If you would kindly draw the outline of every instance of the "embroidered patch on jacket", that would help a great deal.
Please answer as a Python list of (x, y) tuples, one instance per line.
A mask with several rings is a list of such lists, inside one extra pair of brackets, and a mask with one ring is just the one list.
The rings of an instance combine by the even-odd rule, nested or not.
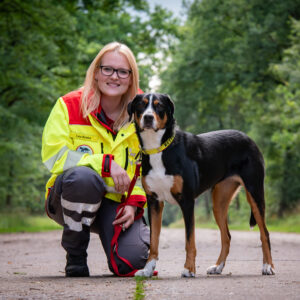
[(86, 153), (92, 154), (94, 153), (92, 148), (90, 146), (86, 145), (81, 145), (77, 147), (76, 150), (77, 152)]

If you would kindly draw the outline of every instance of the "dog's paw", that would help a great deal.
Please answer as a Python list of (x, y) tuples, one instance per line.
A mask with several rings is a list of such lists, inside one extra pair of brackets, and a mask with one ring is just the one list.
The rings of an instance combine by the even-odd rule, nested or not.
[(146, 263), (144, 269), (139, 270), (135, 273), (135, 277), (152, 277), (154, 270), (156, 266), (156, 260), (154, 259)]
[(153, 275), (150, 273), (145, 269), (140, 269), (142, 270), (138, 270), (135, 274), (134, 276), (137, 277), (150, 277)]
[(225, 265), (224, 261), (223, 263), (222, 261), (219, 265), (215, 265), (208, 268), (207, 269), (207, 274), (221, 274), (223, 269)]
[(193, 278), (195, 277), (195, 273), (192, 272), (185, 268), (182, 272), (181, 275), (182, 278)]
[(266, 263), (267, 264), (263, 264), (262, 273), (262, 275), (275, 275), (275, 272), (271, 265)]

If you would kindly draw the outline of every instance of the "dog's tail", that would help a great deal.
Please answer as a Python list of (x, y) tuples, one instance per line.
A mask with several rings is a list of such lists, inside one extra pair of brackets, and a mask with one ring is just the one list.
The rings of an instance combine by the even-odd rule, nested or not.
[(255, 226), (257, 223), (252, 210), (251, 209), (250, 222), (249, 220), (250, 226), (251, 228)]

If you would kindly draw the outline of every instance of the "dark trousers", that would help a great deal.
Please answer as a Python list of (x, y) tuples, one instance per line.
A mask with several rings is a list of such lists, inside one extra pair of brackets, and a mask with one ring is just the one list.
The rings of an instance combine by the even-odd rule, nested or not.
[[(49, 216), (63, 226), (62, 243), (63, 248), (70, 254), (75, 255), (87, 255), (87, 250), (90, 238), (90, 232), (98, 233), (108, 260), (109, 269), (113, 272), (110, 262), (110, 243), (114, 233), (112, 223), (116, 215), (116, 210), (119, 204), (104, 197), (105, 191), (105, 186), (102, 177), (92, 169), (87, 167), (73, 167), (57, 177), (54, 185), (49, 194), (46, 207)], [(148, 257), (150, 237), (149, 228), (147, 227), (143, 218), (141, 218), (133, 223), (126, 231), (121, 233), (118, 240), (119, 247), (118, 250), (119, 255), (129, 260), (134, 268), (139, 269), (143, 268)], [(127, 265), (117, 258), (116, 259), (120, 274), (125, 274), (132, 271)]]

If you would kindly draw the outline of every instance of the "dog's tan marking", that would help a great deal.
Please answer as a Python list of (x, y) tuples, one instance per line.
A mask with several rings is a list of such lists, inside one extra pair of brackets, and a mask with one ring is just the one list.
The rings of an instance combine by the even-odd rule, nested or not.
[(216, 221), (220, 229), (221, 235), (221, 240), (222, 246), (220, 254), (216, 264), (218, 265), (222, 262), (225, 263), (227, 256), (229, 252), (230, 242), (230, 235), (228, 227), (227, 218), (227, 214), (229, 205), (231, 201), (236, 195), (239, 190), (239, 186), (243, 186), (246, 192), (247, 200), (251, 207), (254, 216), (260, 231), (260, 237), (262, 242), (263, 262), (270, 265), (274, 268), (272, 261), (270, 246), (269, 235), (265, 222), (264, 217), (260, 212), (255, 201), (249, 191), (247, 190), (243, 181), (239, 176), (234, 176), (227, 178), (215, 186), (212, 193), (213, 199), (213, 210)]
[(142, 180), (140, 181), (142, 181), (142, 185), (144, 189), (146, 194), (148, 195), (152, 195), (152, 193), (149, 188), (149, 187), (146, 182), (146, 176), (142, 176)]
[(225, 264), (227, 257), (229, 253), (230, 243), (231, 236), (228, 228), (227, 215), (229, 205), (231, 201), (236, 195), (239, 189), (240, 181), (239, 177), (236, 176), (227, 178), (216, 185), (215, 186), (212, 193), (213, 207), (213, 211), (215, 218), (216, 222), (219, 227), (221, 235), (221, 249), (219, 257), (216, 263), (218, 265), (223, 262)]
[(149, 256), (147, 262), (149, 262), (153, 259), (158, 259), (158, 254), (159, 238), (161, 230), (162, 219), (162, 215), (164, 206), (164, 202), (160, 201), (158, 201), (158, 211), (153, 205), (151, 208), (151, 216), (150, 237), (150, 251)]
[(254, 216), (260, 231), (260, 237), (262, 244), (263, 257), (263, 261), (264, 265), (266, 263), (270, 265), (271, 265), (273, 269), (274, 267), (272, 260), (271, 251), (270, 246), (269, 233), (266, 227), (265, 220), (264, 212), (263, 211), (263, 216), (260, 212), (255, 201), (250, 193), (246, 189), (246, 193), (247, 199), (251, 207)]
[(156, 98), (153, 102), (153, 103), (155, 106), (159, 104), (159, 100), (157, 99)]
[(264, 210), (262, 214), (261, 214), (256, 203), (251, 194), (247, 189), (243, 181), (240, 177), (236, 176), (233, 177), (237, 180), (239, 180), (240, 184), (245, 188), (247, 200), (250, 205), (252, 211), (255, 219), (260, 231), (260, 237), (262, 244), (263, 259), (263, 263), (266, 263), (270, 265), (271, 265), (273, 269), (274, 267), (272, 260), (270, 245), (269, 234), (265, 222)]
[(193, 214), (192, 226), (192, 230), (190, 234), (189, 238), (188, 240), (186, 235), (186, 248), (185, 246), (186, 252), (186, 260), (184, 266), (184, 267), (190, 271), (190, 272), (195, 274), (196, 269), (195, 266), (196, 249), (195, 240), (195, 229), (194, 216)]
[(183, 178), (179, 175), (175, 175), (174, 178), (174, 183), (171, 189), (171, 193), (174, 195), (180, 194), (182, 193), (183, 183)]
[(146, 98), (142, 98), (144, 99), (142, 101), (147, 105), (149, 102), (150, 101)]
[(159, 119), (161, 118), (155, 113), (154, 115), (155, 121), (156, 119), (158, 129), (164, 129), (166, 126), (167, 120), (167, 116), (165, 112), (163, 119)]
[(141, 122), (142, 115), (141, 114), (139, 118), (138, 119), (137, 114), (134, 114), (134, 119), (136, 123), (140, 126)]

